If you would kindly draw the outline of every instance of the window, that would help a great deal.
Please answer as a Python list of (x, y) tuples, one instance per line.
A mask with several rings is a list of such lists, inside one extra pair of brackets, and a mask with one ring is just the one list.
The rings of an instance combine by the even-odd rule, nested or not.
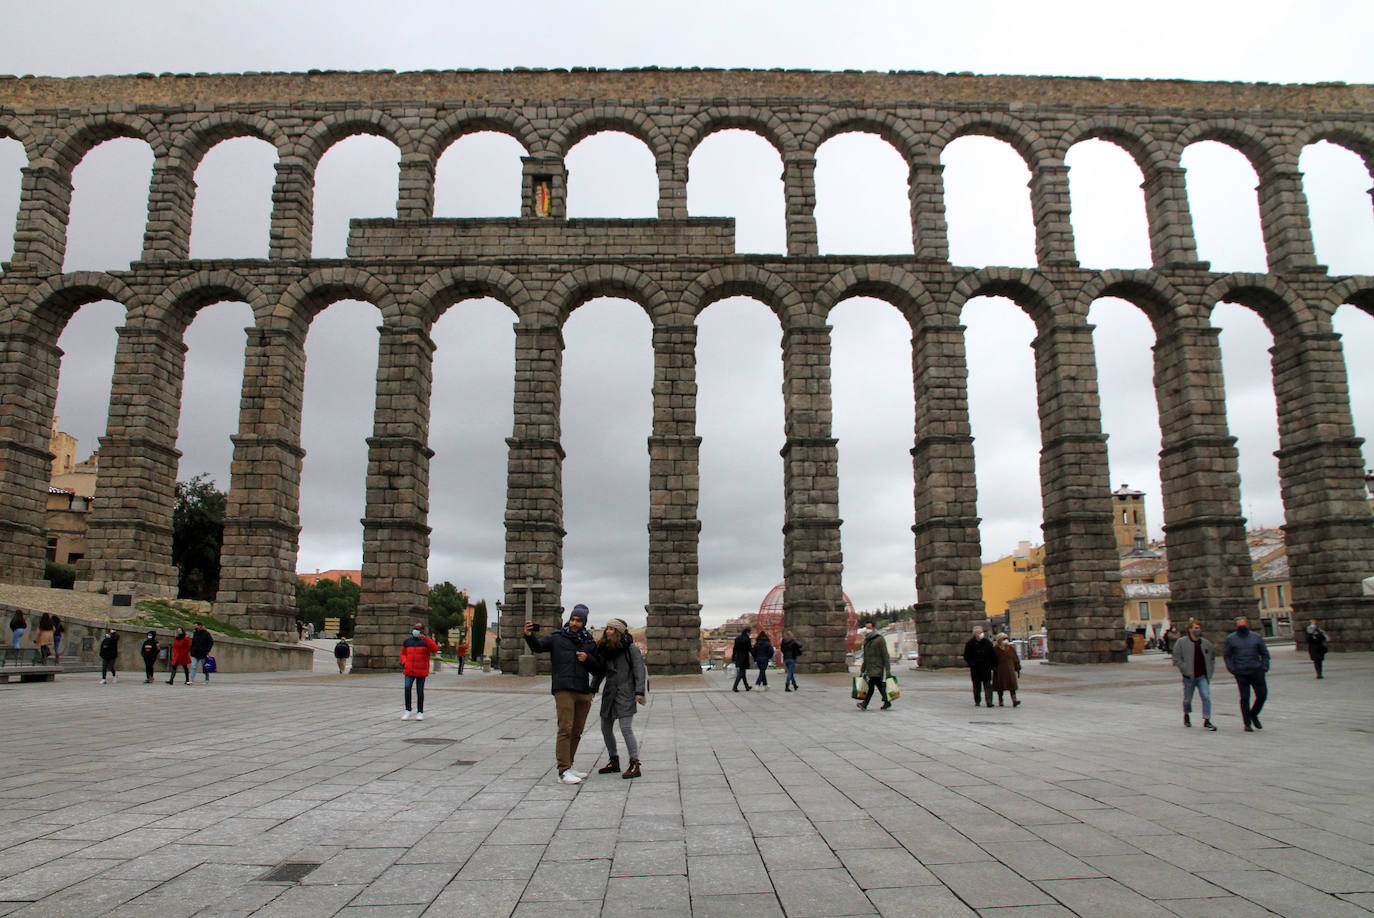
[(1144, 621), (1149, 621), (1151, 617), (1150, 613), (1150, 609), (1148, 601), (1141, 601), (1139, 604), (1139, 620)]
[(1267, 593), (1266, 589), (1263, 587), (1259, 587), (1259, 605), (1261, 609), (1268, 609)]
[(58, 543), (57, 537), (48, 537), (45, 555), (46, 562), (55, 562)]
[(1281, 608), (1285, 606), (1285, 602), (1284, 589), (1283, 585), (1276, 585), (1276, 603), (1277, 607)]

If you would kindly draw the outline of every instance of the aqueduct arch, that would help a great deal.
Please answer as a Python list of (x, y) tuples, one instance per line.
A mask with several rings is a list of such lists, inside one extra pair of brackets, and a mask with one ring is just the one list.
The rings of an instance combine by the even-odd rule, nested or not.
[[(1155, 359), (1173, 617), (1199, 617), (1212, 631), (1253, 606), (1233, 440), (1227, 429), (1216, 332), (1207, 319), (1216, 297), (1234, 292), (1262, 311), (1276, 334), (1273, 369), (1282, 425), (1280, 463), (1297, 617), (1320, 617), (1338, 648), (1374, 648), (1374, 601), (1361, 595), (1359, 579), (1374, 570), (1374, 538), (1338, 339), (1325, 319), (1339, 302), (1367, 303), (1374, 278), (1332, 278), (1316, 262), (1295, 152), (1315, 137), (1331, 137), (1368, 157), (1374, 130), (1374, 85), (1302, 86), (854, 72), (572, 71), (184, 75), (0, 79), (0, 127), (27, 151), (13, 256), (0, 277), (0, 580), (39, 582), (44, 554), (43, 505), (62, 316), (90, 297), (111, 296), (125, 304), (84, 587), (174, 594), (169, 539), (185, 310), (229, 294), (252, 305), (218, 603), (246, 627), (285, 634), (292, 620), (302, 451), (299, 438), (305, 331), (319, 303), (343, 291), (378, 305), (383, 315), (374, 424), (369, 450), (357, 666), (389, 669), (405, 624), (425, 605), (432, 321), (458, 295), (476, 290), (496, 296), (516, 314), (515, 407), (507, 473), (505, 602), (523, 605), (522, 582), (537, 582), (535, 617), (550, 623), (560, 614), (563, 525), (559, 401), (563, 316), (589, 293), (627, 292), (651, 315), (655, 364), (650, 461), (648, 632), (656, 671), (695, 671), (699, 628), (695, 313), (721, 295), (746, 290), (772, 304), (782, 323), (786, 430), (784, 560), (787, 615), (816, 670), (843, 665), (844, 623), (836, 442), (831, 433), (829, 305), (857, 292), (888, 299), (912, 328), (914, 532), (923, 666), (954, 665), (969, 622), (982, 619), (979, 537), (960, 304), (975, 294), (1009, 294), (1034, 316), (1051, 656), (1070, 663), (1119, 660), (1121, 597), (1091, 335), (1083, 310), (1097, 295), (1120, 294), (1146, 310), (1159, 334)], [(826, 136), (850, 126), (884, 135), (908, 161), (914, 255), (821, 257), (816, 244), (814, 150)], [(1029, 166), (1038, 267), (969, 269), (950, 264), (939, 153), (950, 140), (974, 132), (1011, 141)], [(90, 143), (112, 136), (140, 137), (155, 151), (142, 259), (115, 273), (62, 275), (73, 166)], [(760, 131), (783, 157), (787, 255), (737, 256), (731, 220), (686, 216), (687, 161), (700, 138), (734, 126)], [(1153, 266), (1147, 270), (1086, 272), (1075, 261), (1065, 150), (1096, 135), (1128, 149), (1142, 167)], [(188, 260), (195, 166), (217, 138), (258, 136), (278, 149), (268, 260)], [(1214, 135), (1237, 145), (1257, 164), (1269, 274), (1224, 277), (1198, 261), (1179, 155), (1188, 142)], [(397, 219), (353, 221), (345, 259), (310, 259), (315, 162), (332, 140), (358, 132), (388, 137), (401, 151)], [(653, 151), (659, 182), (657, 219), (567, 221), (564, 152), (571, 141), (600, 126), (632, 131)], [(474, 129), (502, 130), (525, 146), (520, 219), (433, 219), (435, 163), (450, 140)], [(507, 666), (517, 650), (514, 615), (502, 631)]]

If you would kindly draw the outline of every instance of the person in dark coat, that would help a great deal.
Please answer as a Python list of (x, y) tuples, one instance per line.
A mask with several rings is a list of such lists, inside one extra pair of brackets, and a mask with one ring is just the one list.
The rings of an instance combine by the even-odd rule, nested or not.
[(347, 667), (347, 662), (351, 655), (351, 648), (347, 641), (341, 638), (336, 644), (334, 650), (334, 654), (340, 674), (345, 674)]
[(1314, 619), (1307, 627), (1305, 632), (1306, 644), (1309, 657), (1313, 664), (1317, 679), (1323, 679), (1323, 664), (1324, 658), (1327, 653), (1327, 636), (1317, 625)]
[(161, 650), (155, 631), (149, 630), (140, 647), (140, 653), (145, 666), (145, 684), (151, 684), (153, 680), (154, 669)]
[(982, 626), (976, 626), (973, 630), (973, 635), (965, 645), (963, 657), (970, 670), (975, 706), (979, 705), (984, 697), (988, 707), (993, 707), (992, 690), (992, 674), (996, 664), (996, 656), (992, 643), (988, 638)]
[(787, 630), (783, 634), (783, 639), (780, 647), (786, 672), (785, 685), (785, 692), (796, 690), (798, 686), (795, 677), (795, 667), (797, 658), (802, 654), (803, 646), (796, 640), (791, 631)]
[(891, 662), (886, 640), (873, 626), (871, 621), (857, 632), (863, 641), (863, 661), (861, 671), (868, 681), (867, 695), (856, 706), (861, 710), (866, 710), (876, 690), (882, 698), (881, 711), (891, 708), (891, 701), (887, 695), (885, 681), (890, 674)]
[[(1270, 656), (1263, 638), (1248, 628), (1248, 617), (1240, 616), (1235, 619), (1236, 630), (1226, 637), (1223, 647), (1223, 657), (1227, 670), (1234, 676), (1239, 692), (1240, 705), (1245, 731), (1250, 733), (1254, 729), (1263, 729), (1258, 717), (1267, 699), (1267, 687), (1265, 675), (1270, 668)], [(1252, 689), (1254, 693), (1254, 703), (1250, 703)]]
[(12, 615), (9, 625), (12, 633), (12, 637), (11, 641), (13, 649), (19, 649), (22, 636), (27, 631), (28, 623), (26, 618), (21, 610), (16, 610)]
[(573, 770), (572, 766), (591, 705), (592, 694), (590, 674), (603, 670), (604, 666), (596, 650), (596, 642), (587, 629), (589, 610), (585, 604), (576, 604), (566, 624), (546, 637), (534, 637), (534, 622), (526, 621), (523, 630), (526, 643), (533, 653), (550, 653), (552, 667), (551, 690), (555, 700), (557, 721), (556, 756), (559, 784), (577, 784), (587, 777), (587, 773)]
[(761, 630), (758, 634), (752, 649), (753, 660), (757, 665), (759, 670), (755, 685), (767, 689), (767, 668), (774, 655), (774, 649), (766, 632)]
[(400, 719), (407, 720), (411, 717), (412, 689), (414, 689), (416, 705), (414, 718), (418, 721), (424, 721), (424, 685), (430, 671), (430, 657), (439, 652), (439, 645), (426, 634), (426, 626), (420, 622), (416, 622), (401, 647), (400, 658), (403, 666), (404, 684), (404, 699), (405, 709)]
[(752, 687), (748, 681), (748, 673), (753, 663), (753, 654), (752, 643), (750, 639), (750, 628), (746, 626), (741, 629), (734, 642), (732, 653), (732, 660), (736, 668), (736, 675), (732, 691), (738, 692), (742, 682), (746, 691), (751, 691)]
[(99, 649), (99, 655), (101, 659), (101, 684), (106, 684), (108, 672), (109, 683), (117, 683), (117, 674), (116, 670), (118, 653), (119, 635), (112, 626), (106, 630)]
[(198, 668), (203, 675), (205, 684), (209, 682), (210, 678), (209, 672), (205, 670), (205, 661), (209, 656), (214, 643), (213, 637), (203, 623), (197, 622), (194, 626), (190, 646), (190, 654), (192, 661), (190, 677), (193, 682)]
[(1008, 633), (998, 633), (994, 649), (996, 661), (992, 679), (992, 688), (997, 694), (998, 706), (1004, 706), (1004, 693), (1009, 691), (1014, 707), (1018, 707), (1021, 702), (1016, 698), (1019, 684), (1018, 677), (1021, 670), (1021, 663), (1015, 647), (1010, 643)]
[(52, 615), (53, 631), (53, 649), (55, 662), (60, 663), (61, 657), (61, 642), (65, 632), (65, 627), (57, 613)]
[(177, 668), (181, 668), (184, 674), (186, 686), (191, 684), (190, 666), (191, 662), (191, 640), (183, 628), (178, 628), (172, 643), (172, 652), (169, 678), (167, 684), (174, 684), (175, 677)]
[(642, 772), (637, 739), (633, 729), (633, 719), (639, 706), (645, 703), (647, 692), (647, 675), (641, 653), (629, 632), (624, 620), (614, 617), (607, 624), (596, 647), (605, 669), (592, 676), (591, 687), (593, 692), (601, 689), (600, 719), (602, 732), (610, 758), (607, 765), (598, 770), (599, 775), (620, 772), (620, 761), (613, 727), (618, 721), (630, 763), (621, 777), (629, 779), (640, 777)]

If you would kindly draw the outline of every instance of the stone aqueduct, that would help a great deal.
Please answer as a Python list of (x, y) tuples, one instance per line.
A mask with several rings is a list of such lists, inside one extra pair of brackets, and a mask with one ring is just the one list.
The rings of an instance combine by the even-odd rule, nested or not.
[[(1198, 617), (1214, 632), (1253, 605), (1234, 439), (1228, 434), (1213, 305), (1225, 299), (1255, 309), (1271, 329), (1281, 445), (1278, 455), (1296, 616), (1320, 618), (1340, 649), (1374, 648), (1374, 603), (1359, 588), (1374, 568), (1374, 539), (1333, 310), (1347, 302), (1374, 313), (1374, 277), (1332, 277), (1316, 262), (1297, 158), (1304, 145), (1327, 138), (1359, 153), (1374, 174), (1374, 86), (1249, 84), (860, 73), (644, 70), (190, 75), (0, 79), (0, 135), (19, 139), (27, 153), (13, 257), (0, 276), (0, 581), (31, 583), (42, 577), (48, 450), (65, 323), (82, 304), (108, 298), (126, 306), (81, 587), (172, 595), (177, 581), (168, 557), (186, 328), (201, 306), (228, 299), (252, 306), (218, 608), (247, 627), (282, 634), (291, 626), (297, 549), (304, 341), (313, 316), (339, 298), (367, 300), (383, 312), (373, 434), (369, 443), (357, 666), (391, 668), (402, 630), (425, 602), (432, 324), (450, 305), (475, 295), (499, 298), (516, 316), (515, 423), (509, 442), (504, 601), (523, 607), (522, 582), (534, 581), (536, 618), (559, 616), (562, 526), (560, 419), (561, 324), (587, 299), (608, 294), (635, 300), (653, 320), (654, 367), (647, 631), (657, 672), (696, 670), (698, 617), (695, 316), (714, 300), (744, 293), (776, 312), (783, 328), (786, 612), (815, 670), (842, 666), (843, 630), (836, 440), (831, 435), (828, 310), (847, 296), (878, 296), (900, 309), (912, 331), (914, 526), (922, 665), (955, 665), (969, 622), (984, 618), (961, 306), (975, 295), (1009, 296), (1034, 319), (1051, 657), (1073, 663), (1121, 659), (1121, 597), (1088, 306), (1106, 294), (1134, 302), (1154, 323), (1161, 473), (1174, 618)], [(819, 255), (814, 210), (815, 150), (831, 135), (854, 130), (880, 134), (908, 161), (913, 255), (844, 258)], [(1038, 267), (972, 269), (949, 264), (940, 159), (948, 142), (972, 133), (1008, 141), (1029, 164)], [(155, 154), (142, 256), (125, 271), (62, 273), (73, 169), (94, 145), (116, 136), (145, 139)], [(687, 162), (700, 140), (727, 127), (757, 132), (778, 149), (785, 167), (786, 256), (735, 255), (732, 220), (687, 217)], [(1128, 150), (1143, 173), (1152, 268), (1086, 271), (1075, 262), (1065, 153), (1076, 141), (1104, 138)], [(243, 135), (267, 140), (278, 152), (267, 260), (189, 260), (195, 168), (215, 143)], [(1179, 155), (1188, 143), (1216, 138), (1244, 152), (1256, 170), (1268, 273), (1218, 275), (1197, 257)], [(315, 165), (334, 142), (358, 133), (388, 137), (401, 151), (397, 219), (354, 222), (345, 259), (310, 258)], [(654, 154), (659, 187), (657, 220), (567, 220), (564, 154), (583, 137), (608, 128), (636, 135)], [(433, 219), (435, 162), (452, 141), (473, 131), (503, 131), (525, 146), (523, 215), (517, 219)], [(512, 669), (517, 617), (502, 623), (503, 661)]]

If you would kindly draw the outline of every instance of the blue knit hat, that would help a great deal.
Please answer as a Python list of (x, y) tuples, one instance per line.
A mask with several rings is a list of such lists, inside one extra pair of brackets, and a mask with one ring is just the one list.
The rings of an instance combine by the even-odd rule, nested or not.
[(584, 604), (579, 603), (574, 606), (569, 616), (569, 620), (574, 619), (580, 619), (585, 622), (589, 619), (589, 608)]

